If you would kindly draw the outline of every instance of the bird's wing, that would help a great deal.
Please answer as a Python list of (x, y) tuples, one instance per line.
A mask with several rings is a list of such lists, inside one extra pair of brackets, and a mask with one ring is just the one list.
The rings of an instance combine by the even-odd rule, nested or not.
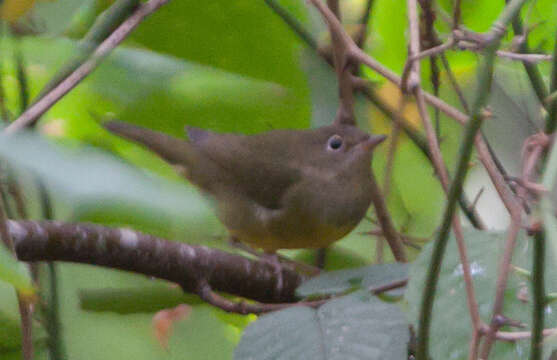
[(261, 138), (253, 135), (249, 136), (229, 134), (219, 134), (196, 128), (188, 127), (187, 131), (192, 145), (201, 156), (214, 165), (202, 167), (198, 171), (197, 178), (212, 177), (212, 182), (219, 188), (209, 192), (221, 191), (235, 194), (269, 209), (279, 209), (283, 198), (289, 189), (300, 180), (300, 172), (289, 164), (284, 152), (275, 153), (273, 146), (261, 142)]

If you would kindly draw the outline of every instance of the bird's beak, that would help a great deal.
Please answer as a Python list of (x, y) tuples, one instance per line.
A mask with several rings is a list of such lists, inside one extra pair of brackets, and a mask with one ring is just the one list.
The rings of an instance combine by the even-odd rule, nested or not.
[(384, 141), (387, 137), (386, 135), (370, 135), (368, 138), (361, 143), (362, 147), (367, 151), (371, 151), (372, 150), (379, 144)]

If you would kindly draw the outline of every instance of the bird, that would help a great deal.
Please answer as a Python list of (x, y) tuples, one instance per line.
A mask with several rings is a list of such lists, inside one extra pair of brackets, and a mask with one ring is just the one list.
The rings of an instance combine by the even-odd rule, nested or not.
[(278, 129), (251, 135), (220, 133), (189, 126), (185, 128), (189, 139), (181, 139), (164, 133), (117, 120), (103, 122), (104, 128), (116, 135), (144, 146), (172, 165), (182, 175), (201, 190), (215, 200), (217, 216), (234, 239), (270, 254), (282, 249), (323, 248), (340, 239), (356, 227), (365, 215), (371, 203), (372, 170), (371, 165), (373, 149), (387, 137), (383, 135), (371, 135), (353, 125), (337, 124), (304, 130)]

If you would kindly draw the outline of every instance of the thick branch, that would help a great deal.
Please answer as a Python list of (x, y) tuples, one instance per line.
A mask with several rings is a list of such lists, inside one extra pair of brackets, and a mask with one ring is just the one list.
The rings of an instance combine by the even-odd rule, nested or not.
[(218, 250), (200, 246), (192, 246), (178, 242), (168, 241), (127, 229), (118, 229), (89, 224), (69, 224), (58, 222), (8, 221), (8, 222), (9, 231), (14, 241), (18, 258), (24, 261), (64, 261), (97, 265), (135, 272), (171, 281), (180, 285), (186, 291), (198, 294), (201, 284), (208, 284), (212, 289), (263, 302), (295, 302), (294, 291), (303, 279), (298, 274), (286, 268), (282, 269), (283, 287), (275, 290), (276, 268), (267, 262), (259, 262)]

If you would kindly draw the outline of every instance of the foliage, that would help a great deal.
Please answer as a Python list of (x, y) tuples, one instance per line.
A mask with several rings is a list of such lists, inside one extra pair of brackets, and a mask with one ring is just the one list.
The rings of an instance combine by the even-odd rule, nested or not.
[[(34, 134), (0, 138), (0, 156), (10, 164), (10, 176), (18, 179), (32, 219), (42, 218), (37, 181), (46, 185), (57, 220), (94, 222), (130, 227), (173, 240), (233, 250), (225, 243), (226, 231), (213, 214), (210, 202), (173, 172), (171, 167), (141, 147), (111, 135), (98, 124), (105, 115), (182, 137), (186, 124), (213, 130), (251, 134), (277, 128), (304, 128), (331, 123), (338, 107), (336, 73), (262, 0), (171, 1), (148, 18), (97, 69), (42, 117)], [(303, 284), (296, 293), (304, 300), (331, 295), (338, 296), (318, 308), (293, 307), (259, 317), (225, 313), (206, 304), (192, 294), (183, 295), (169, 284), (122, 272), (72, 264), (60, 264), (57, 278), (62, 340), (69, 359), (152, 359), (157, 358), (204, 359), (291, 358), (332, 359), (336, 358), (405, 359), (410, 335), (408, 324), (415, 326), (433, 245), (427, 243), (437, 231), (444, 208), (445, 195), (429, 159), (407, 135), (401, 133), (389, 178), (388, 208), (396, 227), (412, 244), (410, 270), (399, 264), (374, 265), (378, 238), (365, 233), (379, 228), (369, 219), (329, 250), (327, 268), (333, 270)], [(14, 120), (26, 106), (23, 93), (33, 100), (67, 60), (81, 54), (79, 40), (113, 1), (103, 0), (61, 0), (45, 2), (3, 0), (0, 17), (11, 24), (2, 31), (0, 113), (4, 121)], [(522, 65), (502, 58), (497, 61), (489, 108), (492, 116), (482, 129), (511, 176), (520, 172), (521, 149), (525, 138), (543, 128), (547, 112), (542, 110)], [(470, 323), (456, 243), (450, 238), (438, 283), (432, 328), (431, 351), (432, 359), (464, 359), (469, 348)], [(400, 75), (408, 56), (407, 9), (401, 1), (375, 0), (366, 30), (365, 51)], [(15, 289), (30, 297), (36, 290), (27, 269), (4, 250), (0, 250), (0, 358), (18, 358), (21, 341)], [(505, 232), (467, 231), (465, 235), (481, 318), (489, 324)], [(505, 295), (504, 314), (532, 329), (532, 240), (521, 232), (512, 264), (529, 276), (522, 278), (513, 270)], [(552, 53), (557, 25), (557, 2), (550, 0), (528, 2), (521, 11), (531, 50), (536, 53)], [(465, 191), (471, 200), (481, 186), (487, 188), (476, 206), (489, 228), (504, 229), (509, 219), (494, 189), (474, 158)], [(402, 114), (419, 134), (424, 134), (415, 102), (370, 69), (362, 67), (361, 73), (373, 81), (373, 91), (394, 110), (406, 101)], [(303, 0), (275, 1), (317, 39), (323, 51), (331, 40), (320, 16)], [(506, 2), (464, 0), (461, 21), (470, 30), (487, 32)], [(190, 316), (175, 324), (166, 350), (155, 340), (151, 321), (154, 311), (182, 302), (193, 307)], [(472, 97), (478, 56), (470, 51), (447, 51), (446, 56), (467, 100)], [(450, 172), (457, 163), (462, 127), (443, 113), (439, 118), (441, 152)], [(552, 271), (557, 235), (551, 196), (545, 196), (540, 210), (547, 225), (546, 293), (555, 292), (556, 279)], [(361, 128), (377, 133), (392, 133), (391, 118), (359, 96), (356, 110)], [(497, 342), (489, 359), (525, 358), (529, 351), (529, 339), (511, 343)], [(441, 42), (448, 39), (454, 1), (434, 1)], [(373, 296), (364, 290), (408, 277), (410, 281), (403, 300), (396, 296)], [(367, 0), (341, 0), (344, 25), (358, 25)], [(389, 145), (385, 143), (374, 155), (373, 168), (382, 187), (387, 173)], [(446, 70), (441, 70), (439, 96), (454, 107), (460, 106)], [(35, 334), (37, 359), (46, 357), (44, 327), (38, 321)], [(430, 62), (421, 61), (422, 88), (433, 93)], [(551, 61), (537, 65), (548, 87), (551, 82)], [(557, 326), (552, 304), (546, 307), (545, 327)], [(517, 50), (510, 30), (504, 39), (502, 50)], [(284, 251), (291, 258), (308, 259), (308, 251)], [(556, 347), (551, 336), (544, 345), (545, 356)], [(17, 217), (14, 198), (7, 202), (10, 215)], [(391, 255), (386, 249), (383, 262), (391, 262)], [(47, 274), (40, 272), (41, 285), (47, 282)], [(549, 192), (555, 186), (546, 176)], [(511, 326), (500, 330), (515, 331)]]

